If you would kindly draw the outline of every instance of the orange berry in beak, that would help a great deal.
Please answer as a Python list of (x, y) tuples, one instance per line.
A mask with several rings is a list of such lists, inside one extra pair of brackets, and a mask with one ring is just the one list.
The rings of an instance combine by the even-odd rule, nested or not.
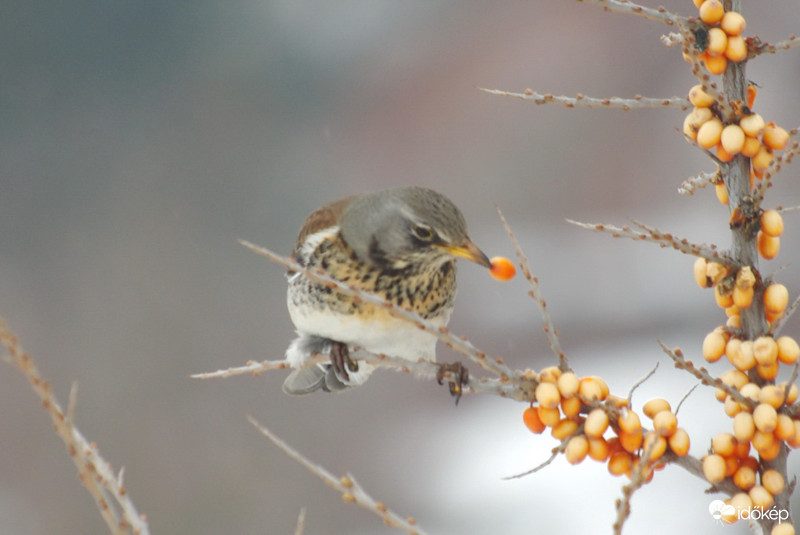
[(516, 269), (513, 263), (508, 259), (504, 257), (495, 257), (490, 260), (491, 266), (489, 272), (496, 279), (502, 281), (507, 281), (512, 279), (516, 273)]

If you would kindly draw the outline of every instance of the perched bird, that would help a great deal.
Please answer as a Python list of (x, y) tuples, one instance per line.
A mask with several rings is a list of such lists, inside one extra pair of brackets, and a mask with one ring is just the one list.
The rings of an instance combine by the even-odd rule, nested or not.
[[(402, 187), (347, 197), (324, 206), (310, 213), (301, 229), (293, 253), (294, 261), (307, 268), (322, 271), (334, 279), (380, 296), (395, 306), (408, 309), (437, 326), (446, 326), (452, 313), (456, 288), (456, 257), (465, 258), (488, 268), (490, 260), (468, 237), (464, 217), (452, 201), (435, 191), (420, 187)], [(358, 346), (369, 352), (413, 360), (435, 361), (436, 337), (411, 323), (392, 316), (381, 306), (363, 302), (312, 281), (300, 272), (288, 272), (287, 305), (298, 335), (286, 351), (286, 359), (294, 369), (283, 384), (283, 391), (289, 394), (305, 394), (320, 389), (336, 392), (362, 384), (374, 370), (374, 366), (349, 359), (349, 346)], [(328, 354), (331, 361), (308, 366), (307, 362), (312, 354)], [(446, 369), (460, 373), (459, 382), (467, 382), (466, 370), (457, 365)], [(462, 385), (450, 382), (451, 394), (460, 395)]]

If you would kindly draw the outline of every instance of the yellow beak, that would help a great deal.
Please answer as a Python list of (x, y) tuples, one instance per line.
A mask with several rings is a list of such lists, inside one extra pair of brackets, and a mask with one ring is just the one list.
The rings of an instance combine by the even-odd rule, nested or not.
[(488, 257), (471, 241), (467, 239), (467, 242), (460, 246), (442, 245), (441, 247), (448, 251), (452, 255), (457, 257), (464, 258), (479, 264), (487, 268), (491, 268), (491, 263)]

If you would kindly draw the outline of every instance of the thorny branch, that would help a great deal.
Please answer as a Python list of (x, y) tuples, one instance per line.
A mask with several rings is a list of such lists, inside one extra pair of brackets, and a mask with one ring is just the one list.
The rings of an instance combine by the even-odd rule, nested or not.
[(684, 110), (691, 108), (691, 104), (686, 97), (673, 97), (661, 99), (645, 97), (638, 95), (633, 98), (621, 98), (617, 97), (603, 98), (589, 97), (579, 93), (574, 97), (538, 93), (528, 88), (522, 93), (511, 92), (496, 89), (480, 88), (480, 90), (493, 95), (510, 97), (533, 102), (538, 105), (545, 104), (560, 104), (570, 108), (582, 107), (591, 108), (612, 108), (624, 110), (650, 108), (677, 108)]

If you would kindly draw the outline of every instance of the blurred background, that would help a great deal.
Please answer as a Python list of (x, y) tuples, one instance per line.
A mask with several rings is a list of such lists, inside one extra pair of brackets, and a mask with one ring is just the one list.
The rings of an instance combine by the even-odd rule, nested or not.
[[(540, 473), (509, 481), (503, 479), (546, 461), (555, 442), (548, 436), (534, 436), (521, 424), (522, 404), (489, 396), (466, 396), (456, 408), (443, 387), (390, 372), (378, 373), (363, 387), (344, 394), (289, 397), (280, 392), (285, 372), (201, 381), (189, 374), (281, 357), (294, 332), (285, 309), (285, 270), (237, 244), (238, 237), (287, 253), (306, 214), (321, 204), (355, 192), (409, 184), (430, 186), (450, 196), (465, 213), (473, 239), (490, 255), (514, 255), (494, 209), (501, 206), (538, 275), (564, 348), (579, 374), (601, 374), (621, 396), (659, 362), (658, 373), (635, 392), (635, 406), (658, 394), (676, 404), (696, 381), (673, 368), (656, 343), (657, 337), (698, 359), (702, 336), (725, 319), (710, 294), (695, 287), (689, 257), (650, 244), (619, 240), (571, 227), (564, 219), (625, 224), (630, 217), (695, 240), (729, 246), (728, 212), (707, 189), (685, 198), (675, 192), (683, 180), (714, 165), (679, 134), (684, 114), (675, 108), (626, 112), (545, 106), (481, 93), (479, 87), (599, 96), (683, 96), (695, 82), (678, 52), (659, 43), (666, 26), (576, 2), (290, 2), (233, 0), (228, 2), (32, 1), (0, 5), (0, 310), (65, 404), (72, 381), (79, 382), (77, 425), (116, 469), (124, 465), (126, 486), (154, 533), (292, 534), (300, 508), (307, 506), (307, 535), (395, 533), (370, 513), (349, 504), (257, 433), (244, 417), (249, 413), (307, 456), (338, 475), (350, 471), (373, 496), (430, 533), (610, 532), (623, 479), (612, 478), (598, 462), (571, 467), (561, 457)], [(37, 400), (14, 367), (0, 367), (0, 532), (10, 534), (79, 534), (108, 532)], [(516, 367), (537, 369), (554, 363), (523, 277), (501, 284), (477, 266), (463, 264), (453, 330)], [(670, 533), (692, 526), (707, 533), (747, 533), (746, 526), (717, 527), (708, 514), (707, 484), (670, 466), (634, 497), (627, 532)], [(761, 85), (755, 110), (789, 129), (799, 124), (800, 49), (794, 49), (748, 65), (748, 77)], [(730, 429), (710, 390), (700, 388), (683, 403), (678, 422), (692, 434), (692, 454), (703, 455), (710, 436)], [(797, 2), (776, 0), (747, 11), (748, 33), (774, 42), (797, 32)], [(798, 294), (797, 215), (791, 213), (779, 258), (762, 266)], [(767, 206), (800, 204), (797, 166), (789, 166), (766, 197)], [(691, 1), (664, 3), (684, 15), (696, 13)], [(786, 328), (797, 335), (800, 325), (795, 318)], [(439, 360), (457, 358), (440, 347)]]

